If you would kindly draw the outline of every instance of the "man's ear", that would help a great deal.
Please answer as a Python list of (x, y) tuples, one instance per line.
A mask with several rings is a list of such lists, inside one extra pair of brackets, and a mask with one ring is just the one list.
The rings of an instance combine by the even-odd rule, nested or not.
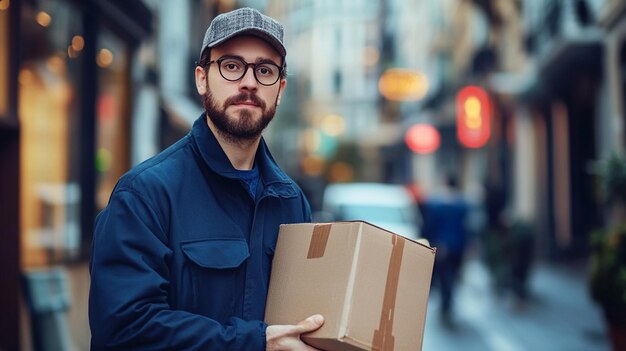
[(280, 82), (280, 84), (278, 96), (276, 101), (276, 105), (280, 105), (282, 94), (287, 84), (286, 79), (281, 79)]
[(199, 66), (196, 66), (195, 71), (195, 83), (197, 91), (199, 95), (205, 95), (207, 92), (207, 74), (208, 72), (203, 68)]

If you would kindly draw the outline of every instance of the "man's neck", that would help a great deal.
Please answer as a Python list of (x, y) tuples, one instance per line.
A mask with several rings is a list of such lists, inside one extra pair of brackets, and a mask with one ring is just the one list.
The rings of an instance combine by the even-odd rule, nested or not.
[(211, 122), (207, 117), (207, 124), (225, 153), (234, 168), (238, 170), (251, 170), (253, 167), (256, 153), (260, 140), (260, 136), (253, 140), (233, 140), (222, 135)]

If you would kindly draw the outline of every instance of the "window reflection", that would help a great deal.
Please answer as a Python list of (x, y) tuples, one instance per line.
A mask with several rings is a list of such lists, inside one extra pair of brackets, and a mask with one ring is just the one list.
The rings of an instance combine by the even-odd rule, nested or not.
[[(99, 28), (96, 44), (97, 50), (92, 62), (87, 61), (84, 52), (86, 39), (79, 10), (69, 2), (60, 0), (33, 3), (26, 3), (22, 8), (20, 42), (29, 44), (21, 47), (21, 64), (18, 74), (19, 100), (18, 104), (21, 138), (21, 200), (22, 264), (23, 268), (49, 265), (56, 262), (77, 259), (81, 252), (80, 210), (87, 204), (82, 204), (80, 176), (81, 172), (81, 150), (81, 121), (94, 116), (82, 116), (80, 111), (89, 111), (79, 104), (90, 102), (82, 94), (80, 86), (97, 82), (96, 119), (96, 205), (98, 209), (104, 207), (117, 180), (129, 167), (129, 112), (130, 50), (128, 44), (106, 27)], [(98, 78), (82, 82), (81, 69), (83, 63), (98, 65)]]
[(21, 66), (18, 75), (19, 100), (18, 104), (21, 138), (21, 193), (22, 267), (42, 266), (60, 260), (73, 258), (78, 255), (80, 242), (79, 218), (80, 188), (73, 171), (72, 136), (76, 123), (78, 74), (79, 60), (71, 60), (67, 55), (67, 48), (73, 36), (81, 34), (79, 14), (67, 5), (58, 1), (47, 1), (36, 8), (25, 4), (23, 8), (21, 42), (30, 44), (23, 46)]
[(125, 42), (105, 28), (102, 28), (97, 50), (96, 62), (99, 67), (99, 91), (96, 108), (97, 124), (96, 168), (98, 177), (96, 199), (98, 211), (106, 206), (111, 192), (118, 179), (129, 167), (129, 117), (127, 83), (128, 75), (126, 71), (129, 64), (129, 50)]

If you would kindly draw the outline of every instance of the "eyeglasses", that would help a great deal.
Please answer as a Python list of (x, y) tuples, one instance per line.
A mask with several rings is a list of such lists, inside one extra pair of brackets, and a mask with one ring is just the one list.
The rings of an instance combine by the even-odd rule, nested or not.
[(276, 83), (280, 78), (282, 68), (271, 62), (248, 63), (241, 58), (225, 56), (216, 60), (209, 61), (208, 64), (217, 63), (221, 75), (225, 80), (232, 81), (237, 81), (243, 78), (248, 70), (249, 65), (253, 67), (253, 74), (257, 82), (265, 86), (270, 86)]

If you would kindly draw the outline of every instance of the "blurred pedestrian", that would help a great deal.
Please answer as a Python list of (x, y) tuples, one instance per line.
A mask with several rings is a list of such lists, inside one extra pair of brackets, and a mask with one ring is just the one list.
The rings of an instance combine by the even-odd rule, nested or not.
[(454, 289), (463, 261), (463, 256), (468, 242), (466, 223), (469, 210), (469, 204), (459, 190), (457, 178), (453, 175), (447, 175), (444, 188), (440, 192), (426, 198), (423, 205), (424, 219), (424, 237), (429, 240), (431, 245), (437, 248), (436, 259), (433, 272), (433, 286), (439, 289), (441, 298), (441, 304), (440, 315), (443, 323), (448, 326), (452, 326)]
[(509, 277), (508, 262), (508, 246), (507, 235), (510, 224), (510, 211), (506, 211), (506, 195), (502, 184), (494, 181), (487, 181), (485, 184), (487, 225), (481, 234), (483, 259), (490, 273), (493, 287), (497, 295), (501, 296), (505, 293)]
[(509, 261), (510, 271), (510, 289), (516, 299), (516, 308), (523, 308), (529, 297), (529, 293), (528, 282), (530, 278), (533, 256), (533, 226), (522, 220), (515, 220), (510, 227), (507, 234), (508, 239), (507, 252), (507, 256)]
[(204, 37), (199, 64), (195, 69), (196, 89), (202, 97), (205, 111), (194, 123), (191, 131), (174, 145), (131, 170), (118, 181), (106, 208), (97, 216), (90, 269), (91, 275), (89, 314), (92, 337), (92, 349), (245, 350), (313, 350), (300, 340), (300, 334), (319, 328), (324, 321), (320, 315), (311, 316), (297, 325), (285, 326), (267, 326), (263, 321), (272, 259), (280, 223), (309, 222), (312, 215), (308, 202), (296, 184), (282, 172), (270, 154), (261, 134), (272, 119), (286, 85), (285, 74), (285, 51), (282, 25), (253, 9), (245, 8), (220, 15), (213, 20)]

